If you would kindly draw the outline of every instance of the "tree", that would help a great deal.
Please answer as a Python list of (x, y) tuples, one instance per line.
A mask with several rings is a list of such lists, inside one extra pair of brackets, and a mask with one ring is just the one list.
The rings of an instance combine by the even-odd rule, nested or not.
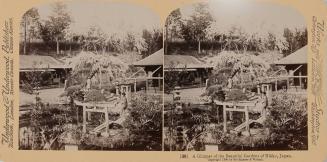
[(40, 17), (37, 9), (36, 8), (32, 8), (23, 14), (21, 24), (21, 29), (23, 34), (24, 40), (23, 49), (23, 53), (26, 54), (27, 54), (27, 38), (30, 44), (31, 39), (38, 38), (39, 34), (39, 19)]
[(246, 30), (244, 26), (240, 25), (226, 24), (222, 24), (217, 21), (213, 21), (206, 30), (207, 38), (213, 41), (217, 41), (218, 40), (222, 47), (222, 51), (226, 49), (231, 50), (235, 50), (240, 52), (240, 49), (243, 49), (243, 53), (247, 51), (253, 51), (260, 52), (270, 50), (278, 50), (281, 52), (288, 48), (288, 43), (282, 32), (278, 30), (270, 31), (268, 27), (264, 26), (259, 30), (255, 31), (251, 30)]
[(63, 31), (68, 28), (72, 21), (72, 19), (70, 15), (67, 10), (67, 6), (62, 2), (57, 2), (53, 4), (52, 9), (52, 14), (48, 17), (49, 19), (45, 21), (45, 23), (42, 28), (43, 28), (43, 34), (45, 34), (45, 36), (41, 37), (45, 39), (44, 41), (48, 41), (48, 39), (53, 40), (56, 42), (57, 50), (57, 54), (61, 53), (60, 52), (59, 41), (64, 38), (65, 32)]
[(121, 33), (112, 33), (109, 37), (108, 41), (108, 45), (109, 51), (117, 52), (120, 53), (124, 52), (125, 48), (124, 50), (124, 39), (125, 35)]
[(83, 49), (87, 48), (86, 49), (86, 51), (92, 51), (96, 53), (98, 53), (100, 50), (103, 54), (106, 48), (108, 37), (99, 26), (91, 26), (88, 31), (86, 37), (83, 41)]
[(148, 49), (148, 44), (146, 43), (144, 38), (143, 38), (141, 33), (131, 32), (132, 31), (128, 32), (127, 33), (125, 37), (125, 49), (128, 49), (130, 51), (136, 51), (140, 54)]
[(78, 83), (82, 84), (86, 82), (86, 78), (89, 77), (93, 78), (97, 73), (98, 84), (100, 88), (102, 85), (102, 77), (106, 77), (108, 81), (112, 84), (114, 83), (110, 81), (117, 80), (119, 80), (125, 78), (128, 65), (120, 60), (120, 59), (114, 56), (110, 56), (101, 54), (96, 54), (92, 52), (81, 52), (80, 54), (72, 58), (66, 60), (66, 64), (70, 66), (72, 66), (73, 71), (72, 72), (72, 79), (75, 79)]
[(191, 18), (186, 19), (182, 26), (182, 34), (185, 40), (188, 41), (197, 41), (198, 43), (198, 53), (202, 52), (201, 51), (201, 41), (203, 41), (205, 39), (206, 35), (205, 31), (211, 23), (213, 19), (209, 11), (208, 10), (208, 4), (202, 3), (197, 3), (194, 8), (194, 13), (189, 17)]
[(307, 45), (307, 31), (306, 29), (302, 29), (294, 28), (296, 29), (285, 28), (284, 31), (283, 35), (285, 38), (286, 43), (288, 44), (288, 48), (284, 49), (284, 52), (285, 56), (292, 53), (306, 45)]
[(146, 43), (148, 48), (147, 47), (147, 51), (143, 54), (143, 57), (145, 57), (161, 49), (162, 47), (162, 33), (160, 29), (156, 29), (150, 30), (144, 29), (143, 32), (142, 36)]
[(73, 43), (74, 37), (77, 35), (70, 29), (72, 28), (67, 28), (66, 30), (65, 28), (64, 34), (65, 32), (64, 37), (64, 39), (69, 42), (69, 52), (71, 53), (72, 50), (71, 45), (72, 41)]
[(222, 69), (226, 68), (230, 68), (231, 70), (229, 72), (225, 72), (228, 76), (232, 76), (234, 81), (239, 81), (242, 83), (248, 83), (246, 82), (252, 83), (256, 79), (262, 78), (267, 76), (267, 72), (270, 68), (270, 64), (263, 59), (261, 57), (250, 54), (242, 54), (236, 53), (232, 51), (223, 51), (225, 52), (221, 52), (218, 56), (210, 57), (206, 59), (207, 64), (210, 64), (214, 66), (214, 74)]
[(165, 51), (167, 51), (168, 47), (168, 43), (169, 41), (173, 41), (174, 38), (182, 38), (181, 33), (182, 23), (182, 16), (180, 10), (181, 9), (177, 9), (173, 11), (169, 15), (166, 20), (166, 24), (165, 29), (166, 29), (165, 36)]

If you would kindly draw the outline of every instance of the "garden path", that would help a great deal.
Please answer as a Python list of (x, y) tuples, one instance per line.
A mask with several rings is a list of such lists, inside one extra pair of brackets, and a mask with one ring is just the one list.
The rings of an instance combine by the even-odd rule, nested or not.
[[(58, 104), (60, 100), (59, 99), (59, 95), (63, 93), (64, 91), (64, 89), (62, 88), (53, 88), (49, 89), (43, 89), (39, 91), (39, 97), (40, 97), (42, 102), (45, 103), (54, 104)], [(19, 104), (20, 106), (27, 105), (34, 103), (35, 103), (35, 95), (30, 94), (20, 91), (20, 102)]]
[[(184, 103), (192, 103), (196, 104), (204, 101), (201, 100), (202, 97), (201, 96), (205, 91), (205, 87), (201, 87), (203, 88), (195, 88), (181, 89), (180, 92), (181, 92), (180, 97), (181, 95), (181, 99), (180, 101)], [(165, 102), (172, 102), (173, 100), (173, 95), (171, 94), (165, 94)]]

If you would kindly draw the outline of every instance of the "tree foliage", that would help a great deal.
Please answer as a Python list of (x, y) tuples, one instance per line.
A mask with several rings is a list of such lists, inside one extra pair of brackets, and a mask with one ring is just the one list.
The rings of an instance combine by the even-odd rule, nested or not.
[[(278, 26), (273, 28), (277, 25), (264, 22), (260, 22), (253, 24), (253, 28), (239, 24), (227, 21), (227, 23), (223, 20), (219, 19), (214, 13), (216, 13), (208, 7), (208, 3), (198, 3), (191, 6), (193, 7), (189, 15), (186, 11), (181, 14), (181, 9), (173, 10), (166, 20), (166, 44), (172, 48), (176, 48), (176, 50), (182, 50), (180, 49), (172, 46), (172, 42), (179, 42), (182, 38), (188, 45), (191, 42), (197, 42), (198, 54), (203, 49), (209, 50), (214, 48), (215, 45), (220, 47), (220, 51), (229, 50), (240, 52), (254, 51), (257, 52), (278, 51), (281, 53), (287, 54), (291, 53), (307, 44), (307, 32), (305, 28), (297, 27), (282, 27)], [(195, 44), (191, 46), (195, 47)]]
[(24, 41), (24, 54), (27, 54), (28, 50), (29, 52), (29, 47), (27, 50), (27, 41), (29, 42), (32, 40), (39, 38), (40, 32), (39, 28), (40, 22), (40, 16), (37, 9), (36, 8), (32, 8), (23, 14), (22, 19), (20, 26), (21, 28), (21, 32), (22, 38), (20, 39)]
[[(234, 82), (235, 81), (239, 81), (244, 83), (247, 82), (253, 82), (260, 78), (260, 77), (264, 77), (267, 76), (267, 72), (270, 68), (270, 65), (266, 61), (259, 57), (251, 54), (241, 54), (229, 51), (225, 51), (220, 53), (216, 56), (210, 57), (206, 57), (205, 60), (210, 65), (214, 66), (214, 74), (216, 77), (216, 74), (221, 73), (221, 69), (226, 69), (225, 75), (229, 75), (227, 76), (222, 76), (225, 77), (233, 77)], [(217, 75), (218, 78), (221, 75)]]
[(60, 51), (59, 45), (59, 41), (65, 38), (65, 30), (68, 28), (72, 21), (72, 19), (68, 11), (67, 12), (67, 7), (65, 3), (61, 2), (57, 2), (52, 5), (52, 12), (50, 16), (48, 18), (41, 26), (41, 32), (42, 38), (44, 42), (55, 41), (56, 41), (57, 45), (57, 54), (59, 54), (59, 49)]
[(167, 16), (166, 23), (166, 30), (170, 32), (166, 32), (166, 39), (170, 41), (172, 41), (179, 38), (182, 38), (182, 34), (181, 36), (182, 30), (182, 26), (183, 22), (182, 17), (180, 10), (181, 9), (177, 9), (173, 11), (172, 11), (168, 17)]
[[(124, 78), (126, 70), (127, 70), (128, 66), (118, 58), (114, 56), (103, 55), (101, 54), (96, 54), (92, 52), (85, 52), (85, 51), (72, 58), (66, 60), (66, 64), (69, 66), (72, 66), (73, 71), (72, 72), (73, 75), (77, 81), (78, 82), (85, 81), (87, 77), (89, 77), (100, 71), (100, 69), (103, 74), (103, 77), (106, 77), (106, 80), (111, 81), (118, 80)], [(80, 77), (84, 76), (84, 78)]]
[(183, 38), (187, 41), (194, 41), (198, 42), (198, 53), (202, 52), (201, 51), (201, 41), (203, 41), (205, 39), (206, 35), (205, 31), (210, 24), (213, 19), (209, 11), (208, 10), (208, 5), (205, 3), (199, 3), (194, 6), (194, 13), (188, 18), (183, 21), (185, 21), (182, 25), (182, 34)]
[(144, 49), (143, 54), (144, 52), (143, 57), (145, 57), (154, 53), (162, 48), (162, 42), (163, 38), (162, 31), (159, 29), (154, 29), (150, 30), (144, 29), (142, 32), (142, 36), (147, 46), (147, 50), (145, 50)]

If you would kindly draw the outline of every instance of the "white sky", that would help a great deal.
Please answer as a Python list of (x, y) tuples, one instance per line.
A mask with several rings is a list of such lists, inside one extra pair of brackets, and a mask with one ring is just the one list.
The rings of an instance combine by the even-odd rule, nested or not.
[[(68, 11), (69, 11), (74, 21), (71, 25), (71, 29), (76, 33), (81, 33), (86, 32), (91, 25), (98, 25), (104, 32), (109, 33), (124, 33), (127, 31), (140, 31), (143, 29), (151, 29), (160, 27), (160, 17), (156, 13), (149, 9), (141, 6), (124, 3), (106, 2), (75, 1), (71, 2), (66, 2)], [(51, 3), (46, 5), (36, 7), (39, 11), (40, 16), (43, 20), (47, 18), (51, 13)]]
[[(286, 27), (291, 28), (302, 28), (306, 27), (304, 17), (298, 12), (293, 8), (288, 7), (269, 3), (264, 3), (247, 1), (243, 0), (210, 0), (209, 3), (209, 9), (214, 19), (217, 23), (217, 27), (223, 30), (228, 30), (231, 26), (236, 25), (243, 27), (246, 31), (251, 32), (269, 31), (274, 32), (279, 32)], [(181, 12), (183, 17), (188, 17), (193, 11), (193, 6), (192, 5), (181, 8)]]

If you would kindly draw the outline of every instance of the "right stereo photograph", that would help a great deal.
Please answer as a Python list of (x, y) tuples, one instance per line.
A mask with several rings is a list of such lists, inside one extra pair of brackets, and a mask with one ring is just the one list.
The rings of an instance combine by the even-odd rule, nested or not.
[(163, 142), (165, 151), (244, 151), (249, 150), (253, 151), (300, 150), (308, 150), (307, 83), (307, 46), (308, 40), (306, 23), (304, 17), (294, 8), (275, 4), (250, 1), (225, 1), (215, 0), (184, 6), (171, 12), (165, 21), (164, 36), (164, 115)]

